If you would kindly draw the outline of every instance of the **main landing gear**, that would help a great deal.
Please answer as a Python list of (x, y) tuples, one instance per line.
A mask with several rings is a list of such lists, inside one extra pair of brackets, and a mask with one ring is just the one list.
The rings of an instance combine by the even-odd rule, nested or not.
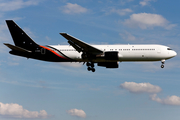
[(165, 60), (161, 60), (162, 66), (161, 64), (161, 68), (164, 68)]
[(95, 72), (94, 63), (90, 62), (87, 62), (86, 64), (88, 68), (86, 69), (89, 71)]

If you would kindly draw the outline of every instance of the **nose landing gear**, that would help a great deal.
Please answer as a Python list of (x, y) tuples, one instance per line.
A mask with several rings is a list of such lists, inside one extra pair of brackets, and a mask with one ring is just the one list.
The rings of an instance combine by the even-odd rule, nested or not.
[(164, 65), (162, 63), (161, 68), (164, 68)]
[(165, 60), (161, 60), (162, 66), (161, 64), (161, 68), (164, 68)]
[(87, 62), (86, 64), (88, 68), (86, 69), (89, 71), (95, 72), (94, 63), (90, 62)]

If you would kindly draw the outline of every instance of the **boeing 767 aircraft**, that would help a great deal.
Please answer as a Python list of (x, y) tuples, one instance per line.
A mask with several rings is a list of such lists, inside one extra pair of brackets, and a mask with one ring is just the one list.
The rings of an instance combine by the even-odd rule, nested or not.
[(169, 47), (163, 45), (149, 44), (144, 45), (146, 44), (141, 45), (137, 44), (131, 45), (91, 45), (84, 42), (74, 37), (73, 37), (66, 33), (59, 33), (65, 38), (66, 38), (69, 45), (49, 45), (45, 46), (39, 45), (32, 40), (13, 20), (6, 20), (6, 22), (10, 32), (15, 45), (7, 44), (9, 43), (3, 43), (12, 50), (9, 53), (14, 55), (35, 59), (46, 61), (55, 62), (82, 62), (86, 63), (88, 71), (90, 71), (95, 72), (94, 63), (97, 63), (97, 66), (100, 66), (108, 68), (118, 68), (118, 63), (120, 62), (131, 61), (161, 61), (161, 68), (164, 68), (165, 59), (166, 60), (176, 56), (178, 54)]

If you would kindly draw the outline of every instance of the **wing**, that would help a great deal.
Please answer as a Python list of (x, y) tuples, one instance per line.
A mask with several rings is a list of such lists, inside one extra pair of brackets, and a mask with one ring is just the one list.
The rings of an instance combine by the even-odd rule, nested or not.
[(66, 33), (60, 33), (63, 37), (67, 39), (69, 44), (75, 48), (78, 52), (85, 52), (90, 54), (94, 54), (95, 55), (103, 53), (103, 51), (96, 48), (78, 39), (71, 36)]

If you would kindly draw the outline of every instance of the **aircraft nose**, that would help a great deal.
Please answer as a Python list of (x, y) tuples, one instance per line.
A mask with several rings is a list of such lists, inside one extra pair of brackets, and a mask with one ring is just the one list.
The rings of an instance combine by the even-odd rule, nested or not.
[(177, 54), (174, 50), (172, 54), (173, 56), (174, 58)]

